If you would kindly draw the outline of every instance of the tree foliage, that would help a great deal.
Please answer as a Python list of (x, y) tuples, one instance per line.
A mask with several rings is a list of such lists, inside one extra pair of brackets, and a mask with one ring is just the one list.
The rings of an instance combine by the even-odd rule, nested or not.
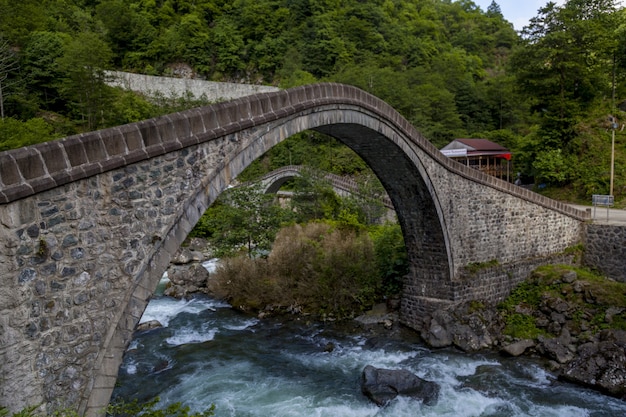
[(242, 251), (249, 257), (266, 256), (270, 249), (276, 234), (282, 224), (290, 219), (291, 212), (282, 208), (274, 202), (274, 194), (264, 194), (259, 184), (248, 186), (242, 186), (230, 189), (223, 193), (220, 198), (207, 212), (200, 220), (191, 235), (207, 237), (214, 249), (215, 256), (222, 257), (236, 254)]

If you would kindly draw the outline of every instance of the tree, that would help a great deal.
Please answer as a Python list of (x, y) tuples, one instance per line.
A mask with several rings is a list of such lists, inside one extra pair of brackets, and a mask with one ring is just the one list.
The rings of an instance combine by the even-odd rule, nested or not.
[(63, 55), (64, 44), (70, 42), (70, 36), (66, 34), (57, 32), (32, 32), (23, 51), (21, 60), (24, 74), (27, 78), (30, 88), (34, 93), (39, 101), (39, 105), (45, 110), (60, 111), (62, 106), (60, 94), (58, 90), (59, 86), (58, 80), (61, 76), (57, 60)]
[(18, 61), (8, 42), (0, 37), (0, 118), (4, 120), (5, 114), (4, 105), (5, 99), (9, 92), (10, 87), (17, 82), (8, 78), (18, 70)]
[(341, 200), (335, 192), (330, 182), (325, 179), (321, 173), (312, 170), (308, 171), (301, 171), (301, 175), (294, 178), (293, 182), (294, 192), (291, 199), (291, 208), (296, 214), (298, 222), (306, 222), (317, 219), (335, 219), (339, 216), (342, 207)]
[(282, 224), (290, 218), (291, 212), (282, 208), (274, 203), (274, 194), (264, 194), (259, 184), (251, 186), (242, 186), (230, 189), (223, 193), (220, 198), (203, 216), (194, 230), (193, 235), (208, 238), (215, 250), (214, 255), (219, 257), (232, 255), (244, 249), (249, 257), (265, 256), (269, 253), (276, 234)]
[(564, 152), (571, 153), (570, 143), (575, 135), (574, 126), (582, 112), (586, 111), (599, 98), (610, 96), (610, 91), (613, 55), (616, 47), (615, 0), (569, 0), (562, 8), (553, 3), (548, 3), (523, 31), (524, 45), (512, 56), (510, 69), (516, 74), (520, 87), (533, 101), (533, 108), (541, 117), (542, 135), (547, 138), (545, 146), (550, 149), (562, 148)]
[(104, 115), (109, 110), (110, 98), (105, 81), (105, 70), (109, 65), (112, 55), (110, 48), (98, 35), (92, 32), (82, 32), (72, 39), (65, 45), (62, 56), (56, 60), (62, 76), (59, 90), (63, 97), (70, 102), (70, 107), (76, 116), (80, 118), (89, 130), (93, 130), (104, 124)]
[(497, 16), (502, 17), (502, 14), (501, 9), (498, 3), (497, 4), (495, 0), (493, 0), (490, 4), (487, 9), (487, 15), (491, 17), (492, 16)]

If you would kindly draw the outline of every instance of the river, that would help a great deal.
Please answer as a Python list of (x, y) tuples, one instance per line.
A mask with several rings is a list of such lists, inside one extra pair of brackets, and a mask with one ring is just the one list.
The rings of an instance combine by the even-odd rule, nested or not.
[[(163, 405), (179, 401), (190, 406), (193, 411), (202, 411), (215, 404), (216, 417), (392, 417), (443, 416), (458, 417), (481, 416), (568, 416), (626, 416), (626, 403), (577, 386), (558, 381), (535, 361), (525, 358), (505, 358), (495, 354), (465, 354), (453, 349), (433, 350), (428, 348), (410, 331), (393, 333), (402, 337), (374, 337), (352, 330), (354, 326), (304, 322), (296, 318), (292, 320), (258, 319), (239, 313), (223, 302), (202, 296), (186, 301), (157, 295), (149, 303), (141, 321), (160, 320), (162, 328), (136, 334), (124, 357), (113, 398), (147, 400), (159, 395)], [(369, 401), (360, 391), (360, 375), (366, 365), (394, 369), (406, 369), (425, 379), (437, 382), (442, 387), (437, 405), (429, 406), (401, 397), (381, 408)]]

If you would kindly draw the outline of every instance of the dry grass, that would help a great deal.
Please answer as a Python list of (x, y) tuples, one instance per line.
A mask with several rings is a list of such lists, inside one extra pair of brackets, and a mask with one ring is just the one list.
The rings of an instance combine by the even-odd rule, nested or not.
[(282, 229), (278, 234), (271, 253), (267, 259), (249, 259), (242, 257), (226, 259), (215, 274), (214, 291), (236, 307), (246, 310), (256, 311), (269, 308), (296, 310), (314, 314), (324, 314), (340, 317), (349, 316), (372, 305), (381, 286), (376, 267), (373, 244), (367, 234), (336, 228), (324, 223), (311, 223), (304, 226), (296, 225)]

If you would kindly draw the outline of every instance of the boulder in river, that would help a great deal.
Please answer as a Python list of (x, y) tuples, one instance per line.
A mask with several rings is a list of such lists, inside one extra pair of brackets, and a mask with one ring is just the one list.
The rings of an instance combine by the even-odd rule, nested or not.
[(576, 358), (565, 365), (559, 377), (564, 380), (584, 385), (601, 391), (619, 398), (626, 399), (626, 331), (620, 330), (606, 330), (600, 333), (599, 339), (579, 346)]
[(163, 327), (162, 326), (162, 325), (159, 321), (155, 320), (149, 320), (151, 321), (144, 322), (137, 325), (136, 331), (145, 331)]
[(361, 389), (364, 394), (374, 402), (379, 405), (384, 405), (399, 395), (407, 396), (421, 401), (427, 405), (434, 405), (438, 399), (440, 388), (438, 384), (421, 378), (406, 370), (395, 370), (376, 368), (369, 365), (364, 368), (362, 374)]

